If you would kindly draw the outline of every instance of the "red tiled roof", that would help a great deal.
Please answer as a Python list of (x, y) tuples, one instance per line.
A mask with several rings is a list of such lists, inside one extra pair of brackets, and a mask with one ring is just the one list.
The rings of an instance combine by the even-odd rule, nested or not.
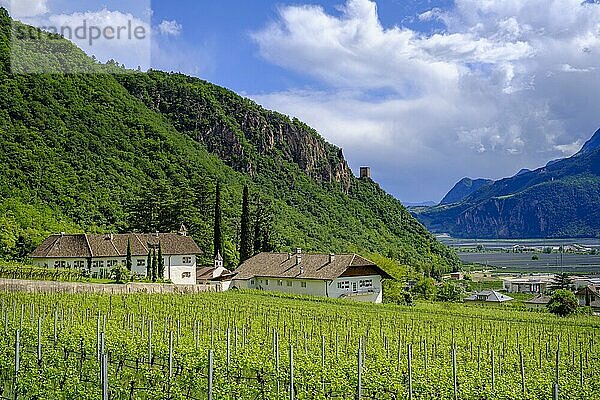
[(126, 257), (128, 241), (131, 245), (131, 251), (134, 256), (146, 255), (151, 247), (157, 247), (160, 242), (163, 255), (170, 255), (201, 254), (201, 250), (192, 238), (174, 233), (143, 234), (133, 233), (126, 234), (86, 234), (64, 235), (53, 235), (48, 238), (29, 255), (33, 258), (78, 258), (101, 257)]

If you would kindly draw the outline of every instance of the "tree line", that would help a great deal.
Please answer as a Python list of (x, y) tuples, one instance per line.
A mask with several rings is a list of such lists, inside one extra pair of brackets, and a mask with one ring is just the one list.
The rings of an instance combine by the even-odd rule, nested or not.
[[(159, 180), (151, 183), (129, 201), (128, 228), (142, 232), (169, 232), (178, 230), (182, 223), (186, 225), (189, 233), (197, 242), (204, 252), (203, 262), (212, 261), (219, 253), (223, 258), (227, 267), (233, 268), (259, 252), (266, 252), (275, 250), (272, 238), (273, 214), (271, 202), (250, 191), (248, 186), (244, 185), (241, 203), (233, 197), (231, 192), (224, 191), (221, 183), (199, 178), (193, 186), (184, 185), (176, 188), (165, 181)], [(160, 271), (161, 247), (149, 251), (147, 263), (148, 276), (162, 276)], [(241, 214), (231, 210), (241, 205)], [(228, 218), (223, 216), (232, 214), (235, 216)], [(156, 268), (153, 261), (156, 256), (157, 260)], [(222, 200), (225, 194), (228, 201)], [(212, 255), (212, 259), (208, 260), (208, 255)]]

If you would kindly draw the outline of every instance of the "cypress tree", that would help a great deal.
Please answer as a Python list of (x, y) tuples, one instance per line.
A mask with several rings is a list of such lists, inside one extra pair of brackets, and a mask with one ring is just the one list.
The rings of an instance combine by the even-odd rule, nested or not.
[(256, 211), (256, 216), (254, 226), (254, 230), (253, 253), (258, 255), (262, 250), (261, 235), (261, 227), (262, 223), (261, 219), (262, 213), (262, 207), (259, 199)]
[(251, 236), (250, 216), (249, 201), (249, 196), (248, 187), (244, 185), (243, 194), (241, 222), (240, 247), (240, 264), (247, 260), (252, 256), (253, 248), (253, 244)]
[(214, 250), (213, 259), (219, 254), (223, 255), (222, 227), (221, 202), (220, 184), (221, 183), (217, 182), (216, 187), (215, 199), (214, 218), (214, 234), (213, 236), (214, 240), (213, 242)]
[(156, 249), (153, 249), (152, 258), (152, 282), (156, 282), (157, 278), (157, 258)]
[(158, 251), (158, 256), (157, 254), (158, 260), (158, 267), (157, 265), (158, 273), (158, 278), (162, 280), (163, 278), (164, 280), (164, 274), (165, 270), (164, 259), (162, 255), (162, 247), (160, 243), (159, 242)]
[(152, 277), (152, 257), (151, 250), (149, 249), (147, 257), (146, 268), (146, 277), (149, 281)]
[(132, 261), (131, 246), (131, 242), (129, 238), (128, 239), (127, 245), (126, 262), (126, 267), (129, 272), (133, 271), (132, 270)]

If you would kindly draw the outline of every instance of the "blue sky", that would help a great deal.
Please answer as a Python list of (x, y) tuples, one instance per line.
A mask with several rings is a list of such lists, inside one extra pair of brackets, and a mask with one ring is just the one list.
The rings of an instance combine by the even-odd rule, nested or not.
[[(600, 125), (596, 106), (600, 101), (600, 6), (597, 1), (565, 0), (278, 0), (224, 0), (220, 1), (112, 0), (13, 0), (13, 16), (33, 24), (74, 23), (84, 17), (101, 25), (133, 20), (153, 32), (148, 51), (138, 43), (102, 42), (84, 50), (102, 59), (115, 58), (130, 67), (143, 66), (193, 75), (226, 87), (255, 100), (263, 106), (297, 117), (317, 129), (327, 140), (343, 148), (344, 153), (355, 173), (361, 165), (371, 165), (374, 179), (399, 199), (409, 202), (439, 200), (462, 177), (497, 179), (515, 174), (522, 168), (536, 168), (555, 158), (573, 155)], [(0, 0), (3, 6), (12, 0)]]
[[(164, 20), (175, 20), (182, 25), (182, 33), (170, 43), (186, 48), (201, 47), (206, 58), (194, 63), (190, 60), (181, 61), (182, 69), (191, 74), (198, 75), (207, 80), (242, 93), (265, 93), (299, 87), (324, 88), (320, 82), (269, 63), (260, 56), (257, 46), (250, 35), (278, 17), (278, 7), (300, 3), (264, 0), (252, 1), (228, 0), (216, 1), (181, 1), (177, 2), (154, 0), (152, 4), (154, 25)], [(436, 21), (421, 22), (417, 19), (418, 15), (434, 7), (445, 7), (452, 2), (445, 0), (418, 1), (385, 0), (377, 2), (383, 25), (390, 27), (401, 24), (423, 32), (430, 32), (443, 26)], [(301, 3), (321, 6), (329, 13), (340, 15), (339, 8), (343, 0), (326, 0)], [(168, 69), (171, 65), (161, 60), (156, 60), (157, 67)]]

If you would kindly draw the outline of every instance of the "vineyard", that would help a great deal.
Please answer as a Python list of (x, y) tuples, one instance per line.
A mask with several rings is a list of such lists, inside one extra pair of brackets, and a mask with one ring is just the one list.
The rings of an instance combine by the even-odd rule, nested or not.
[(227, 292), (190, 295), (0, 294), (0, 398), (5, 399), (312, 399), (553, 399), (587, 399), (600, 397), (600, 323), (592, 317), (557, 318), (544, 313), (444, 304), (423, 304), (407, 307), (299, 299), (255, 293)]
[(45, 268), (18, 264), (10, 265), (4, 264), (4, 262), (0, 260), (0, 278), (13, 279), (39, 280), (52, 281), (67, 281), (71, 282), (76, 281), (83, 281), (85, 278), (80, 269), (71, 269)]

